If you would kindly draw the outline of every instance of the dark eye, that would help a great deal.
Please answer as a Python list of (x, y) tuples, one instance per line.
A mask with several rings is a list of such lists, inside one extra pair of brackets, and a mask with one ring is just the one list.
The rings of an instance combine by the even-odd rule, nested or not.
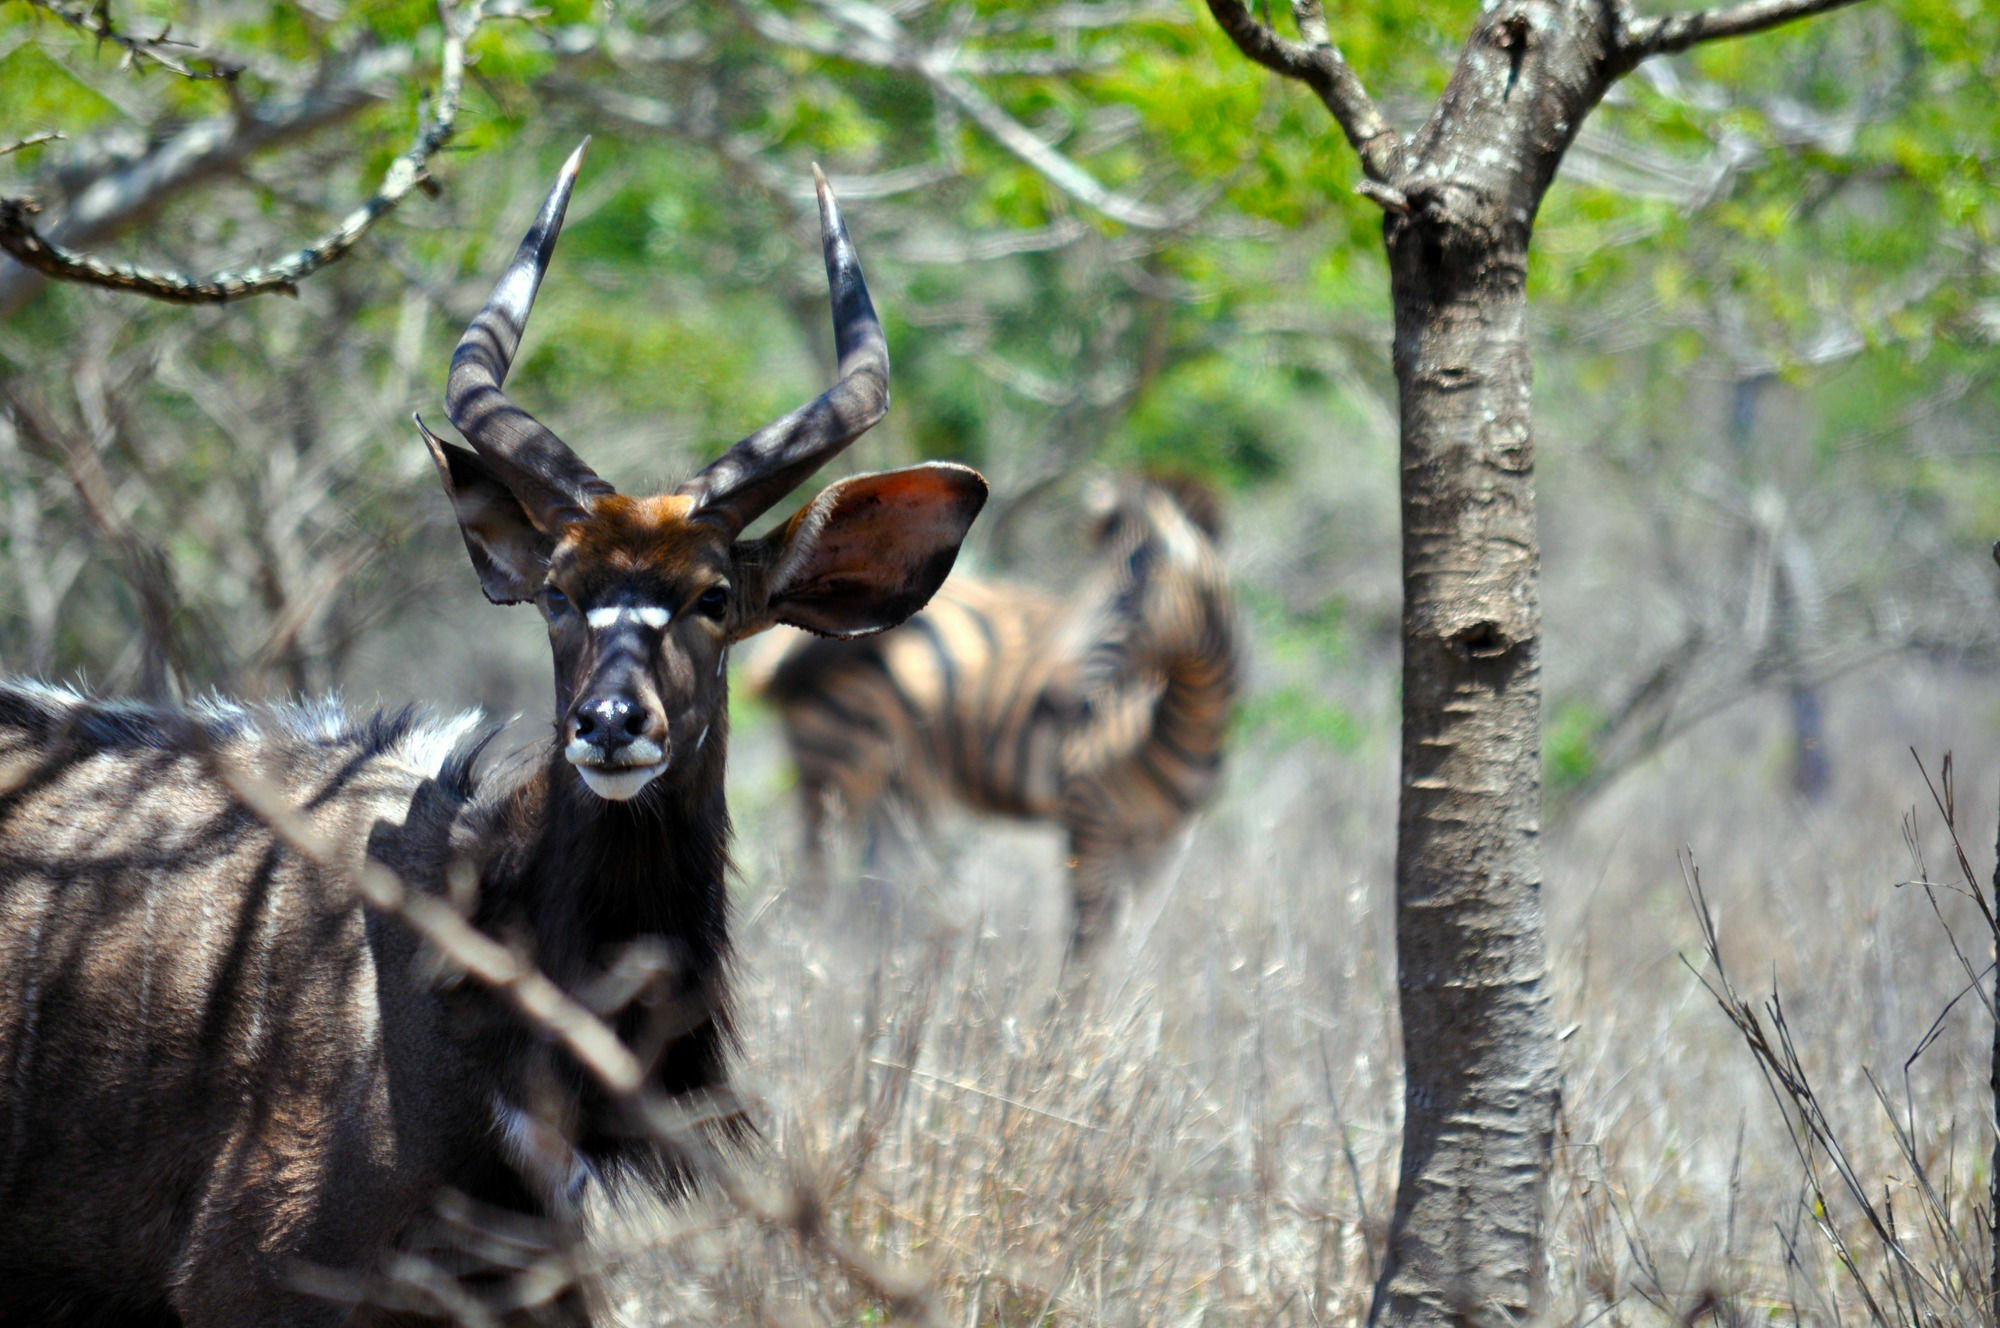
[(547, 611), (552, 617), (562, 615), (570, 611), (570, 601), (565, 594), (553, 586), (545, 586), (544, 591), (544, 600)]
[(729, 607), (729, 596), (727, 590), (721, 587), (713, 587), (703, 593), (697, 600), (697, 608), (704, 616), (718, 620), (724, 617)]

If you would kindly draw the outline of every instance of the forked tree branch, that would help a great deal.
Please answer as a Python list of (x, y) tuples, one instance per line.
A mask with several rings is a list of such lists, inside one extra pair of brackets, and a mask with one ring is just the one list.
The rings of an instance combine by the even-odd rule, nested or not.
[[(405, 44), (362, 51), (294, 99), (238, 108), (230, 113), (193, 121), (149, 143), (143, 151), (127, 158), (99, 163), (68, 191), (59, 221), (41, 236), (45, 241), (71, 247), (89, 246), (115, 235), (155, 213), (165, 202), (210, 178), (238, 171), (249, 157), (347, 120), (378, 98), (378, 85), (407, 74), (416, 61), (412, 46)], [(47, 280), (42, 273), (21, 264), (0, 262), (0, 318), (17, 308)]]
[(171, 303), (188, 304), (222, 303), (273, 292), (296, 295), (298, 282), (345, 255), (384, 216), (425, 180), (428, 161), (454, 134), (464, 74), (466, 40), (484, 18), (482, 0), (455, 10), (449, 0), (441, 0), (440, 12), (444, 35), (439, 83), (430, 113), (421, 122), (412, 146), (392, 162), (375, 193), (358, 205), (330, 233), (277, 263), (198, 276), (110, 261), (63, 245), (40, 234), (30, 220), (38, 205), (21, 197), (0, 198), (0, 247), (24, 265), (52, 278), (128, 292)]
[(1281, 75), (1307, 84), (1326, 106), (1359, 156), (1368, 180), (1394, 187), (1402, 170), (1402, 140), (1384, 118), (1340, 50), (1332, 43), (1318, 0), (1296, 0), (1293, 7), (1304, 41), (1288, 40), (1253, 15), (1243, 0), (1207, 0), (1208, 7), (1218, 24), (1248, 58)]
[(1852, 5), (1859, 0), (1747, 0), (1718, 9), (1648, 17), (1623, 17), (1619, 54), (1628, 68), (1649, 57), (1685, 51), (1703, 42), (1754, 34), (1797, 20)]

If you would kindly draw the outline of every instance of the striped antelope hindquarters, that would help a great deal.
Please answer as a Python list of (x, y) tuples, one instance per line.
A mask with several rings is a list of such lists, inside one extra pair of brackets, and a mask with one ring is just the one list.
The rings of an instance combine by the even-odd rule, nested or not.
[[(439, 722), (403, 714), (349, 718), (333, 705), (253, 710), (218, 702), (171, 709), (102, 701), (37, 684), (0, 683), (0, 1324), (306, 1325), (464, 1322), (588, 1324), (592, 1314), (573, 1274), (583, 1190), (602, 1176), (678, 1190), (707, 1143), (642, 1127), (665, 1103), (725, 1134), (737, 1127), (727, 1100), (726, 659), (730, 644), (779, 621), (846, 636), (899, 624), (943, 581), (986, 489), (975, 472), (944, 463), (840, 480), (767, 535), (743, 540), (742, 529), (884, 413), (888, 355), (851, 243), (823, 179), (818, 198), (841, 378), (820, 397), (738, 443), (670, 495), (622, 497), (502, 390), (579, 168), (579, 147), (453, 359), (445, 408), (472, 451), (423, 430), (486, 596), (537, 604), (556, 666), (551, 739), (511, 763), (480, 761), (491, 730), (474, 716)], [(619, 1078), (596, 1078), (568, 1043), (517, 1017), (526, 990), (472, 979), (403, 924), (411, 901), (455, 911), (603, 1014), (634, 1054)]]
[(1015, 585), (956, 577), (946, 583), (928, 609), (899, 628), (864, 641), (799, 640), (752, 682), (778, 709), (798, 772), (808, 855), (819, 873), (833, 809), (853, 825), (867, 825), (895, 798), (920, 811), (947, 797), (984, 812), (1059, 823), (1068, 834), (1074, 953), (1086, 953), (1105, 936), (1117, 901), (1152, 872), (1177, 832), (1213, 792), (1238, 673), (1235, 609), (1215, 551), (1216, 503), (1208, 490), (1186, 481), (1128, 480), (1110, 489), (1097, 506), (1093, 563), (1068, 597)]

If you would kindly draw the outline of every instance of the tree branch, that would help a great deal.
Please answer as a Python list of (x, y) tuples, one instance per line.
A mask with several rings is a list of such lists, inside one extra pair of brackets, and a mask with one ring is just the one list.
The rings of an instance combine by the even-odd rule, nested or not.
[(1221, 27), (1247, 57), (1273, 71), (1308, 85), (1326, 106), (1358, 154), (1366, 177), (1381, 184), (1395, 185), (1402, 169), (1402, 141), (1381, 115), (1356, 74), (1329, 37), (1318, 0), (1300, 0), (1293, 8), (1306, 42), (1295, 42), (1284, 38), (1253, 16), (1243, 0), (1207, 0), (1209, 10)]
[(993, 140), (1062, 191), (1118, 222), (1144, 230), (1171, 230), (1186, 225), (1201, 210), (1199, 206), (1168, 209), (1145, 203), (1105, 186), (1081, 166), (1043, 140), (1000, 107), (967, 79), (940, 69), (934, 61), (925, 61), (919, 68), (933, 89), (954, 103)]
[[(959, 42), (928, 46), (912, 38), (893, 14), (866, 0), (818, 0), (818, 7), (841, 29), (840, 36), (825, 36), (754, 0), (737, 0), (736, 6), (751, 28), (769, 41), (856, 63), (915, 74), (998, 144), (1067, 195), (1110, 218), (1139, 230), (1179, 230), (1205, 209), (1207, 199), (1188, 199), (1173, 207), (1161, 207), (1108, 187), (1001, 107), (966, 77), (971, 72), (1019, 70), (963, 51)], [(1032, 62), (1018, 63), (1020, 68), (1037, 68)]]
[(58, 131), (46, 131), (25, 136), (11, 143), (0, 145), (0, 157), (49, 142), (64, 139), (65, 135)]
[[(64, 245), (88, 245), (114, 235), (147, 216), (171, 198), (213, 176), (229, 172), (254, 153), (300, 138), (353, 116), (375, 99), (375, 87), (386, 79), (406, 76), (415, 59), (408, 45), (366, 51), (294, 102), (261, 105), (192, 123), (164, 137), (138, 156), (97, 167), (85, 183), (68, 188), (61, 219), (42, 239)], [(27, 266), (0, 262), (0, 317), (14, 311), (39, 288), (44, 275)]]
[[(351, 211), (334, 230), (280, 262), (199, 277), (106, 260), (68, 247), (39, 233), (29, 219), (38, 209), (32, 200), (16, 197), (0, 198), (0, 246), (25, 266), (53, 278), (129, 292), (172, 303), (191, 304), (221, 303), (272, 292), (297, 294), (297, 282), (346, 255), (365, 233), (425, 179), (426, 164), (454, 133), (463, 79), (466, 39), (484, 18), (483, 5), (476, 1), (455, 14), (449, 0), (441, 0), (440, 13), (444, 36), (439, 82), (432, 112), (422, 121), (412, 146), (392, 162), (376, 192)], [(5, 288), (0, 286), (0, 307), (5, 307)]]
[(25, 0), (29, 7), (51, 14), (83, 33), (95, 38), (100, 46), (107, 42), (123, 50), (122, 63), (139, 68), (150, 62), (181, 77), (198, 80), (234, 78), (241, 70), (241, 64), (212, 56), (195, 55), (209, 67), (203, 70), (194, 69), (181, 59), (165, 53), (167, 48), (177, 47), (193, 51), (196, 44), (171, 38), (171, 23), (163, 26), (158, 36), (150, 38), (133, 37), (119, 30), (113, 25), (106, 7), (100, 3), (85, 11), (51, 0)]
[(1629, 19), (1623, 23), (1619, 53), (1628, 68), (1651, 56), (1681, 52), (1707, 41), (1750, 35), (1797, 20), (1852, 5), (1858, 0), (1747, 0), (1741, 3), (1713, 10)]

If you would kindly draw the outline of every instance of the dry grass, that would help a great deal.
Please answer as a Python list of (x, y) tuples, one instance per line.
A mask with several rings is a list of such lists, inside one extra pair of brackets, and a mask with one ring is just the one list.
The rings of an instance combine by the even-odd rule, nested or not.
[[(1054, 840), (1033, 832), (958, 825), (884, 887), (904, 906), (880, 928), (862, 889), (815, 904), (781, 894), (794, 832), (768, 733), (736, 738), (744, 867), (741, 1079), (767, 1137), (749, 1164), (816, 1194), (833, 1224), (920, 1278), (924, 1320), (953, 1324), (1330, 1324), (1363, 1320), (1395, 1176), (1399, 1088), (1389, 913), (1393, 783), (1381, 753), (1338, 759), (1302, 745), (1241, 753), (1224, 797), (1194, 832), (1177, 872), (1133, 909), (1118, 947), (1082, 987), (1062, 982)], [(1864, 1187), (1903, 1219), (1913, 1251), (1926, 1236), (1910, 1158), (1921, 1158), (1947, 1221), (1981, 1249), (1971, 1206), (1985, 1188), (1984, 1011), (1962, 1001), (1915, 1064), (1903, 1064), (1965, 980), (1924, 897), (1893, 887), (1914, 874), (1898, 825), (1925, 792), (1906, 745), (1949, 746), (1948, 716), (1985, 712), (1977, 684), (1913, 665), (1853, 678), (1832, 700), (1841, 775), (1832, 803), (1809, 810), (1778, 792), (1778, 712), (1751, 701), (1669, 749), (1550, 836), (1548, 878), (1567, 1077), (1550, 1246), (1551, 1319), (1568, 1323), (1871, 1317), (1830, 1250), (1779, 1109), (1737, 1035), (1681, 956), (1700, 962), (1700, 936), (1676, 854), (1687, 844), (1702, 864), (1731, 972), (1753, 1002), (1775, 982), (1812, 1083)], [(641, 1206), (605, 1212), (606, 1293), (619, 1322), (864, 1323), (889, 1319), (882, 1305), (785, 1236), (700, 1202), (674, 1213)], [(1960, 805), (1991, 822), (1990, 744), (1959, 740)], [(1865, 1234), (1863, 1216), (1834, 1186), (1825, 1230)], [(1950, 853), (1932, 814), (1918, 819), (1934, 873)], [(1872, 1071), (1906, 1121), (1902, 1151), (1865, 1072)], [(1977, 1319), (1965, 1294), (1948, 1318)]]
[[(1321, 843), (1275, 832), (1304, 807), (1255, 809), (1246, 801), (1219, 810), (1189, 848), (1178, 875), (1134, 912), (1125, 945), (1081, 987), (1061, 981), (1053, 840), (1013, 834), (1001, 853), (972, 831), (932, 876), (956, 884), (915, 895), (885, 938), (874, 934), (855, 899), (758, 901), (743, 928), (745, 1044), (741, 1084), (764, 1104), (765, 1166), (792, 1171), (823, 1193), (834, 1221), (929, 1274), (935, 1320), (971, 1323), (1309, 1323), (1357, 1316), (1365, 1302), (1369, 1258), (1363, 1223), (1388, 1192), (1390, 1068), (1385, 955), (1366, 883), (1376, 867)], [(715, 1209), (618, 1225), (647, 1242), (620, 1285), (631, 1320), (855, 1322), (869, 1317), (852, 1289), (800, 1262), (787, 1242), (720, 1225)], [(1250, 882), (1305, 875), (1330, 883), (1324, 908), (1297, 913)], [(780, 864), (752, 856), (751, 881), (774, 879)], [(782, 812), (770, 835), (790, 840)]]

